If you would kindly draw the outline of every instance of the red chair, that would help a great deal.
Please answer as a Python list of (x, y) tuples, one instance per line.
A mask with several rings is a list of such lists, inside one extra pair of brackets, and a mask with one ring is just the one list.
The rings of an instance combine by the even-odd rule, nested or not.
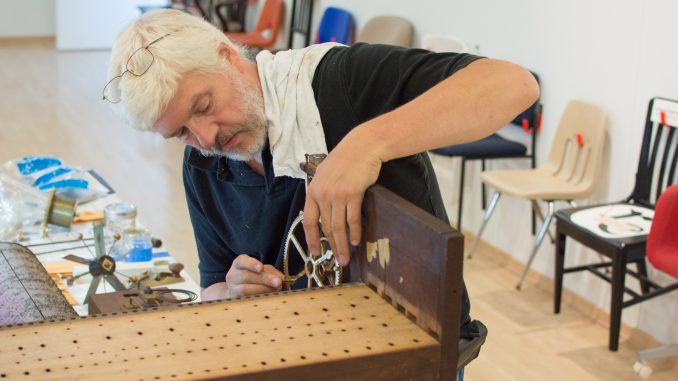
[(673, 185), (666, 190), (661, 196), (657, 204), (653, 221), (648, 238), (647, 247), (647, 257), (650, 263), (657, 269), (678, 279), (678, 185)]
[(244, 45), (260, 49), (269, 49), (273, 47), (277, 40), (283, 18), (284, 4), (284, 0), (266, 0), (260, 15), (256, 26), (253, 31), (245, 33), (225, 33), (227, 37), (237, 44)]
[[(652, 266), (666, 274), (678, 279), (678, 185), (673, 185), (662, 194), (655, 208), (655, 212), (647, 242), (647, 257)], [(678, 343), (642, 351), (638, 355), (638, 361), (633, 368), (643, 377), (649, 377), (651, 369), (646, 362), (646, 359), (678, 355)], [(663, 294), (672, 290), (678, 289), (678, 282), (665, 287), (652, 284), (654, 289), (643, 297), (649, 298)]]

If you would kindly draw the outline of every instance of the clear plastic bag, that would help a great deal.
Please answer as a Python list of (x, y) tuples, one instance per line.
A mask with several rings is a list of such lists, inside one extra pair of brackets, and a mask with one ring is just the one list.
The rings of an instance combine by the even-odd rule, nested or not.
[(6, 241), (13, 240), (16, 236), (23, 228), (32, 226), (41, 223), (44, 218), (48, 200), (48, 194), (44, 193), (17, 179), (0, 171), (0, 241)]
[(77, 167), (65, 165), (59, 158), (48, 156), (29, 156), (8, 162), (1, 166), (1, 171), (8, 175), (41, 191), (55, 189), (58, 196), (74, 200), (81, 204), (109, 194), (111, 190), (89, 171), (83, 170)]

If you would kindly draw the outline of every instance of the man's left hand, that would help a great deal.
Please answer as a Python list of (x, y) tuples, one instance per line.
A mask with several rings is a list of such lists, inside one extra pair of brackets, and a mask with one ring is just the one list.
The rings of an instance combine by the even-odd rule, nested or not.
[[(317, 256), (321, 254), (319, 222), (336, 258), (342, 266), (348, 265), (350, 258), (348, 240), (350, 236), (350, 243), (355, 246), (359, 245), (361, 232), (361, 207), (365, 190), (376, 182), (380, 171), (382, 162), (375, 148), (376, 142), (368, 140), (359, 126), (346, 136), (329, 154), (316, 169), (316, 173), (308, 188), (304, 210), (304, 219), (303, 223), (307, 242), (312, 255)], [(348, 224), (348, 235), (346, 230)]]

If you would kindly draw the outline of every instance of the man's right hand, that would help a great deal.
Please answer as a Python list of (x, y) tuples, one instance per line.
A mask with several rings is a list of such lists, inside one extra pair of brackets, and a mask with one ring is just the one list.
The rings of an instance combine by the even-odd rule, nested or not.
[(233, 298), (279, 291), (282, 289), (282, 282), (284, 275), (272, 266), (263, 264), (258, 260), (245, 254), (241, 254), (233, 261), (232, 265), (225, 278), (227, 287), (226, 294), (227, 298)]

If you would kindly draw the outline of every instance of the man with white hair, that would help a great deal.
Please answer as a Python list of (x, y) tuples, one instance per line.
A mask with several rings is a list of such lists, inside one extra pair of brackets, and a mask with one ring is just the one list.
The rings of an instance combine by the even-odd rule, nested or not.
[[(447, 222), (435, 175), (425, 152), (434, 148), (473, 141), (493, 133), (534, 102), (539, 90), (531, 73), (511, 63), (463, 54), (436, 54), (424, 50), (362, 44), (349, 47), (337, 44), (324, 44), (277, 53), (260, 52), (253, 61), (247, 57), (247, 52), (205, 21), (177, 11), (166, 10), (146, 14), (126, 27), (119, 35), (113, 50), (104, 98), (113, 103), (130, 125), (187, 143), (184, 160), (184, 184), (199, 254), (203, 301), (278, 291), (282, 285), (282, 248), (289, 225), (303, 208), (305, 236), (311, 253), (319, 254), (321, 230), (328, 239), (339, 262), (345, 266), (349, 260), (349, 246), (360, 242), (360, 208), (365, 190), (376, 182)], [(330, 153), (319, 167), (307, 193), (298, 163), (304, 160), (304, 153)], [(462, 325), (470, 322), (468, 297), (464, 295)]]

